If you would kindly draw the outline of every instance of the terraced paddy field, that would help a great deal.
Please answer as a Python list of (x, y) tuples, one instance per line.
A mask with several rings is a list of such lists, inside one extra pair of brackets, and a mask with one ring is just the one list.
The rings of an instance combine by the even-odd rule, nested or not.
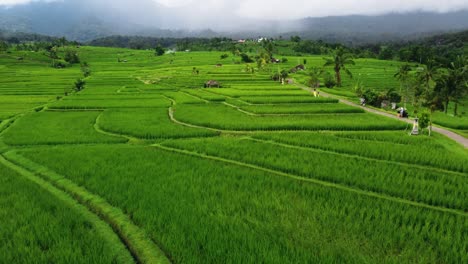
[[(0, 93), (0, 150), (0, 242), (0, 259), (8, 263), (388, 263), (467, 263), (468, 257), (468, 149), (440, 134), (409, 136), (410, 127), (407, 123), (366, 112), (359, 108), (339, 103), (337, 98), (316, 97), (294, 84), (284, 85), (271, 81), (268, 72), (245, 73), (245, 65), (220, 59), (220, 52), (183, 52), (155, 57), (152, 52), (121, 49), (80, 47), (79, 56), (88, 62), (92, 71), (84, 90), (64, 96), (64, 92), (80, 75), (79, 66), (59, 70), (49, 67), (40, 53), (0, 54), (0, 60), (9, 71), (1, 70)], [(356, 67), (372, 84), (393, 87), (399, 83), (384, 81), (392, 78), (397, 62), (358, 60)], [(222, 88), (202, 88), (207, 79), (222, 82)], [(308, 57), (308, 65), (323, 63), (322, 58)], [(293, 67), (299, 58), (292, 58), (283, 67)], [(305, 76), (295, 74), (296, 84)], [(24, 61), (16, 61), (16, 56), (24, 56)]]

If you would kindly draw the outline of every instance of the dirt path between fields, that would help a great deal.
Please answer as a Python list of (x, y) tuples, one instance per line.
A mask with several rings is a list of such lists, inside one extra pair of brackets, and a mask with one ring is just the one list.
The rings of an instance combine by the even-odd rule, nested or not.
[[(356, 103), (343, 99), (338, 98), (330, 94), (320, 91), (320, 95), (325, 97), (334, 98), (338, 99), (340, 103), (342, 103), (351, 106), (358, 107), (368, 112), (395, 119), (400, 120), (409, 124), (413, 124), (413, 120), (411, 119), (400, 118), (393, 114), (362, 106)], [(433, 126), (432, 131), (442, 134), (464, 146), (466, 148), (468, 148), (468, 139), (447, 129), (441, 128), (442, 127)], [(300, 87), (303, 89), (312, 92), (312, 89), (304, 87)]]

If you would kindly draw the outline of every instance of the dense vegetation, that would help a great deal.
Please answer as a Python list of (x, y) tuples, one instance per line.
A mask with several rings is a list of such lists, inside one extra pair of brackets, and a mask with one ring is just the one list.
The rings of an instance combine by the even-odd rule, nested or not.
[[(394, 75), (406, 66), (405, 62), (348, 56), (350, 49), (330, 45), (321, 55), (290, 53), (282, 55), (276, 41), (246, 44), (245, 50), (231, 50), (219, 47), (221, 51), (187, 52), (169, 51), (162, 55), (155, 51), (69, 45), (70, 43), (49, 43), (37, 51), (28, 49), (38, 43), (10, 47), (0, 54), (0, 185), (3, 222), (31, 223), (13, 232), (9, 225), (0, 225), (0, 232), (9, 242), (0, 252), (0, 259), (30, 263), (33, 256), (39, 256), (39, 262), (160, 263), (298, 263), (321, 262), (380, 263), (465, 263), (468, 231), (468, 150), (440, 134), (410, 136), (408, 123), (366, 112), (361, 108), (340, 102), (339, 97), (357, 101), (357, 89), (372, 88), (376, 94), (397, 98), (389, 89), (404, 98), (404, 83)], [(434, 121), (455, 126), (461, 135), (465, 129), (464, 98), (461, 94), (447, 103), (451, 111), (458, 104), (458, 117), (435, 110)], [(327, 73), (333, 82), (340, 73), (341, 87), (326, 88), (324, 84)], [(408, 76), (418, 77), (416, 64), (409, 64)], [(301, 46), (302, 40), (294, 38), (283, 42)], [(442, 76), (450, 76), (450, 68), (444, 68)], [(36, 245), (26, 252), (28, 244)], [(325, 97), (324, 91), (335, 96)]]

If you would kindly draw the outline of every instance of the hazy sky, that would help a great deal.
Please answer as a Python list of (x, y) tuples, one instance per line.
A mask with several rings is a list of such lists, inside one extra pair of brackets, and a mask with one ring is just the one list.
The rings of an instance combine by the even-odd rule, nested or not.
[[(315, 17), (335, 15), (363, 14), (368, 15), (392, 12), (402, 12), (422, 10), (427, 11), (445, 12), (463, 9), (468, 9), (468, 0), (394, 0), (390, 1), (374, 0), (151, 0), (170, 9), (175, 12), (179, 11), (183, 13), (188, 11), (197, 12), (201, 15), (212, 14), (217, 15), (222, 14), (231, 15), (249, 18), (272, 19), (290, 19), (306, 17)], [(30, 2), (41, 1), (51, 2), (56, 1), (68, 1), (66, 0), (0, 0), (0, 5), (6, 5), (25, 4)], [(136, 5), (139, 0), (128, 0), (128, 5)], [(126, 1), (117, 1), (121, 3)], [(95, 0), (96, 3), (101, 1)]]

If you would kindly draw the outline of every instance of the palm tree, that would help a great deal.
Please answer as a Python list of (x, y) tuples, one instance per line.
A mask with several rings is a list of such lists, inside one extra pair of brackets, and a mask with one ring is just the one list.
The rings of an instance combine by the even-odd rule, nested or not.
[(439, 73), (439, 69), (436, 65), (434, 60), (430, 60), (425, 67), (423, 67), (421, 71), (418, 72), (418, 75), (421, 79), (424, 85), (425, 85), (426, 91), (429, 91), (435, 77), (436, 78), (437, 77)]
[(337, 86), (341, 87), (342, 82), (341, 75), (341, 70), (344, 70), (352, 79), (352, 74), (346, 66), (347, 65), (355, 65), (352, 54), (348, 53), (345, 52), (343, 48), (338, 48), (333, 58), (332, 59), (328, 58), (325, 58), (326, 62), (323, 67), (331, 66), (335, 67), (334, 68), (336, 78)]
[(424, 68), (418, 72), (418, 78), (421, 85), (419, 86), (423, 89), (419, 91), (421, 104), (429, 109), (429, 136), (431, 136), (432, 128), (432, 117), (435, 111), (439, 108), (441, 97), (438, 91), (440, 89), (436, 89), (437, 83), (436, 81), (441, 78), (440, 75), (440, 70), (435, 64), (435, 60), (430, 60)]
[(409, 73), (411, 70), (411, 68), (409, 64), (405, 64), (400, 66), (399, 71), (393, 76), (396, 78), (400, 81), (400, 95), (403, 86), (405, 89), (405, 93), (404, 108), (406, 108), (406, 106), (408, 99), (409, 88), (408, 83), (409, 77)]
[(308, 74), (309, 75), (309, 79), (308, 84), (313, 88), (319, 88), (320, 84), (320, 78), (324, 72), (323, 68), (313, 67)]
[[(449, 94), (450, 99), (455, 103), (454, 110), (454, 114), (456, 117), (458, 108), (458, 104), (461, 98), (468, 94), (468, 59), (464, 56), (457, 56), (456, 61), (452, 62), (448, 71), (449, 87), (447, 87)], [(448, 107), (448, 100), (446, 103), (446, 107)]]

